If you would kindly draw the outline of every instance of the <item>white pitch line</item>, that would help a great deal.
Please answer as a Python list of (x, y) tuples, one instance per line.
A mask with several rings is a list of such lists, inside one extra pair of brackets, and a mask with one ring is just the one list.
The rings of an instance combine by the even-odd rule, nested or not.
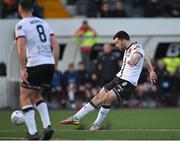
[[(100, 132), (180, 132), (180, 129), (111, 129), (113, 130), (109, 129), (111, 130), (100, 130)], [(84, 132), (88, 132), (91, 130), (62, 130), (58, 129), (54, 131), (59, 132), (80, 132), (78, 131)], [(0, 133), (13, 132), (23, 132), (23, 130), (0, 130)], [(42, 131), (44, 130), (39, 130)]]
[[(25, 138), (11, 137), (0, 137), (0, 140), (27, 140)], [(76, 140), (72, 140), (58, 139), (52, 139), (55, 141), (74, 141)], [(113, 140), (84, 140), (87, 141), (115, 141)], [(140, 141), (138, 140), (117, 140), (120, 141)], [(170, 141), (168, 140), (152, 140), (154, 141)], [(148, 140), (140, 140), (143, 141), (148, 141)], [(77, 140), (80, 141), (85, 141), (83, 140)], [(150, 139), (149, 141), (152, 141)]]
[[(170, 131), (175, 132), (180, 132), (180, 129), (111, 129), (113, 130), (109, 129), (111, 130), (99, 130), (102, 132), (172, 132)], [(91, 130), (57, 130), (55, 131), (66, 132), (76, 132), (81, 131), (84, 132), (82, 131), (87, 132)]]
[(25, 140), (25, 138), (22, 138), (18, 137), (20, 138), (16, 137), (0, 137), (0, 140)]

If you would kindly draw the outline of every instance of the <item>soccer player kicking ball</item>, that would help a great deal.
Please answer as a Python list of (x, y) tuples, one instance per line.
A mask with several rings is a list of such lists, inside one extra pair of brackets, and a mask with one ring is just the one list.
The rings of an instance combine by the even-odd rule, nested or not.
[(141, 45), (136, 42), (131, 42), (130, 39), (129, 34), (124, 31), (119, 31), (114, 35), (113, 39), (117, 48), (124, 51), (123, 63), (121, 69), (116, 75), (112, 81), (106, 84), (94, 98), (79, 111), (73, 116), (65, 120), (59, 122), (62, 124), (71, 124), (78, 125), (81, 118), (82, 118), (89, 113), (93, 111), (98, 107), (101, 107), (97, 117), (90, 129), (91, 130), (99, 130), (100, 128), (101, 123), (108, 113), (112, 104), (125, 98), (130, 96), (130, 95), (135, 89), (137, 85), (138, 80), (143, 67), (143, 65), (148, 69), (152, 83), (155, 83), (157, 78), (156, 73), (154, 72), (151, 64), (149, 58), (144, 55), (144, 51)]
[(35, 113), (34, 108), (36, 108), (40, 115), (43, 124), (44, 132), (43, 140), (47, 140), (50, 139), (54, 131), (51, 125), (47, 106), (43, 99), (41, 95), (42, 89), (49, 87), (52, 79), (56, 64), (57, 64), (59, 56), (59, 48), (57, 40), (51, 28), (48, 23), (41, 19), (36, 17), (32, 17), (32, 8), (33, 6), (31, 0), (20, 0), (18, 9), (20, 15), (22, 19), (16, 26), (15, 30), (17, 43), (17, 49), (19, 58), (20, 66), (20, 73), (22, 81), (20, 89), (20, 101), (22, 109), (24, 113), (25, 122), (28, 129), (27, 140), (38, 140), (39, 138), (35, 121)]

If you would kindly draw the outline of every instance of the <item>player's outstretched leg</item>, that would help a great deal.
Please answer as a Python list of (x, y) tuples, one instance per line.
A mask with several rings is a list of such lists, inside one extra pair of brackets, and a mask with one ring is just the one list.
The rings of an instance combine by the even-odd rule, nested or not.
[(52, 136), (54, 132), (54, 129), (52, 128), (49, 116), (47, 105), (43, 99), (42, 98), (39, 92), (36, 92), (32, 97), (34, 103), (36, 103), (36, 108), (40, 115), (42, 123), (43, 123), (44, 133), (44, 135), (42, 139), (44, 140), (48, 140), (51, 139)]
[(73, 116), (62, 121), (60, 121), (60, 124), (62, 124), (69, 125), (67, 124), (75, 125), (79, 125), (80, 119), (82, 118), (89, 113), (95, 110), (102, 102), (103, 96), (104, 96), (106, 92), (105, 92), (104, 88), (97, 94), (99, 95), (97, 95), (92, 99), (93, 100), (81, 108), (81, 110), (79, 111)]
[(116, 95), (112, 89), (111, 91), (106, 94), (103, 98), (102, 106), (101, 107), (99, 111), (98, 115), (96, 119), (92, 125), (90, 129), (91, 131), (95, 131), (100, 130), (100, 126), (102, 122), (110, 110), (110, 107), (112, 103), (118, 100)]
[(75, 125), (79, 125), (80, 121), (80, 119), (86, 115), (90, 112), (94, 111), (96, 108), (96, 106), (91, 102), (89, 103), (88, 103), (82, 107), (80, 111), (79, 111), (73, 116), (66, 119), (62, 121), (60, 121), (61, 124), (65, 124), (66, 125), (70, 124)]
[(30, 98), (31, 100), (30, 96), (31, 97), (32, 90), (31, 90), (24, 88), (21, 87), (20, 92), (20, 100), (22, 108), (23, 114), (24, 112), (24, 117), (25, 123), (28, 129), (27, 138), (29, 140), (38, 140), (39, 138), (39, 136), (37, 132), (37, 129), (35, 121), (35, 112), (32, 104)]

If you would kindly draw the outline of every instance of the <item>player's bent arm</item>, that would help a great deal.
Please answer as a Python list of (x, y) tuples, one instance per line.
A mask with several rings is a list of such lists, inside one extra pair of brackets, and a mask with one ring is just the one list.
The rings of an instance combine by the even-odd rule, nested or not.
[(128, 61), (128, 64), (132, 67), (136, 65), (139, 61), (141, 57), (141, 54), (135, 52), (132, 57), (131, 60)]
[(156, 83), (157, 77), (157, 76), (153, 69), (152, 65), (148, 56), (146, 55), (145, 54), (144, 61), (144, 66), (147, 68), (150, 75), (151, 83), (153, 83), (151, 84)]
[(55, 66), (57, 66), (59, 58), (60, 52), (59, 45), (57, 39), (55, 35), (52, 35), (50, 38), (51, 43), (53, 50), (53, 52), (55, 60)]
[(149, 73), (153, 71), (153, 68), (149, 58), (147, 55), (144, 55), (144, 65), (148, 70)]
[(25, 43), (25, 38), (23, 37), (21, 37), (17, 39), (17, 49), (20, 65), (20, 69), (21, 71), (25, 70), (26, 66), (26, 58)]

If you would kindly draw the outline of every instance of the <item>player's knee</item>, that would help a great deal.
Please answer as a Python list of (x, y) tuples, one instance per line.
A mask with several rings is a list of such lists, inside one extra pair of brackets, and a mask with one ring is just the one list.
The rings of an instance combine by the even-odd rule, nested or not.
[(102, 98), (98, 95), (96, 95), (92, 100), (93, 103), (98, 106), (102, 103)]
[(108, 95), (107, 97), (108, 94), (104, 96), (102, 100), (102, 103), (103, 105), (107, 103), (108, 99)]
[(39, 91), (35, 91), (32, 96), (32, 99), (34, 103), (35, 103), (40, 100), (42, 99), (42, 97)]
[(108, 92), (103, 98), (102, 101), (102, 105), (111, 105), (112, 101), (111, 100), (111, 96)]
[(21, 93), (20, 98), (21, 103), (23, 101), (25, 101), (30, 98), (26, 96), (28, 95), (22, 94)]
[(20, 98), (21, 101), (25, 101), (29, 99), (30, 99), (30, 95), (28, 91), (22, 90), (21, 89)]
[(31, 104), (31, 100), (29, 95), (27, 94), (20, 94), (20, 100), (21, 106), (31, 105), (29, 104)]

